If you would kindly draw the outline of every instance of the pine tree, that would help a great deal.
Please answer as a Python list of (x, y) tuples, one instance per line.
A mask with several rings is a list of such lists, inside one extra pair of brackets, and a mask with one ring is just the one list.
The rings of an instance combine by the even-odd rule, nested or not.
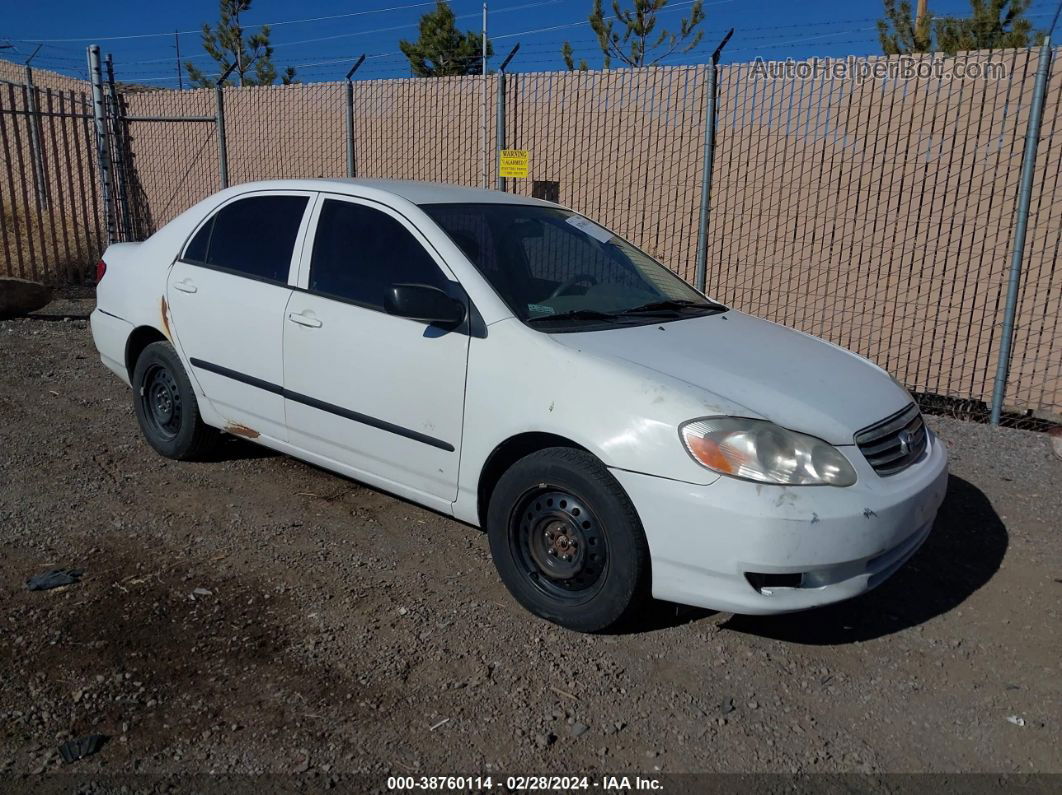
[(967, 18), (944, 17), (936, 19), (934, 26), (939, 48), (944, 53), (953, 54), (960, 51), (992, 49), (1025, 48), (1033, 43), (1034, 36), (1031, 22), (1024, 16), (1032, 0), (971, 0), (971, 16)]
[[(576, 68), (574, 61), (574, 52), (570, 42), (565, 41), (562, 48), (562, 56), (566, 66), (569, 71), (574, 71)], [(578, 69), (581, 71), (588, 71), (588, 66), (585, 59), (580, 59)]]
[[(691, 6), (689, 16), (681, 18), (677, 34), (662, 28), (654, 38), (658, 14), (667, 6), (668, 0), (630, 0), (631, 7), (623, 7), (620, 0), (612, 0), (613, 19), (605, 19), (601, 0), (594, 0), (589, 20), (603, 55), (603, 67), (609, 69), (614, 59), (627, 66), (635, 67), (650, 66), (677, 52), (684, 53), (695, 47), (703, 37), (703, 31), (697, 29), (704, 19), (703, 0), (695, 0)], [(568, 70), (575, 70), (574, 55), (570, 42), (565, 42), (561, 53)], [(579, 68), (586, 70), (586, 62), (582, 59)]]
[(969, 17), (950, 16), (934, 17), (927, 7), (927, 0), (919, 0), (918, 12), (912, 20), (910, 3), (905, 1), (883, 0), (885, 16), (877, 24), (883, 52), (887, 55), (940, 52), (952, 55), (959, 51), (989, 49), (1020, 48), (1030, 46), (1035, 38), (1031, 24), (1025, 16), (1032, 0), (970, 0), (971, 12)]
[[(264, 26), (257, 32), (245, 37), (239, 22), (239, 15), (250, 10), (252, 0), (219, 0), (219, 21), (216, 29), (204, 23), (202, 36), (204, 49), (218, 65), (219, 70), (224, 74), (234, 63), (237, 67), (230, 78), (225, 80), (224, 85), (252, 86), (273, 84), (277, 78), (277, 72), (272, 60), (273, 49), (270, 45), (270, 30), (268, 25)], [(184, 65), (192, 83), (200, 87), (213, 87), (217, 81), (189, 62)], [(295, 81), (295, 69), (287, 66), (281, 77), (282, 83), (289, 84)]]
[[(454, 11), (442, 0), (437, 0), (436, 8), (422, 16), (419, 25), (419, 38), (415, 41), (400, 40), (399, 47), (408, 60), (414, 75), (420, 77), (434, 77), (479, 74), (482, 70), (482, 34), (474, 31), (461, 32), (456, 28)], [(487, 56), (493, 55), (493, 47), (488, 39), (487, 46)]]

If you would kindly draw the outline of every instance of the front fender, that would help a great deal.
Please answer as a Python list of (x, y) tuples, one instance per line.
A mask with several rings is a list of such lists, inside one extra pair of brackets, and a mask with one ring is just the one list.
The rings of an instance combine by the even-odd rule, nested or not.
[(562, 436), (592, 453), (608, 467), (702, 485), (713, 483), (720, 476), (695, 463), (683, 448), (678, 431), (680, 424), (696, 417), (732, 413), (736, 408), (686, 383), (628, 362), (605, 358), (560, 344), (512, 319), (491, 325), (486, 339), (473, 339), (470, 344), (458, 501), (454, 510), (463, 520), (475, 522), (475, 499), (480, 475), (492, 451), (505, 440), (522, 433), (535, 432)]

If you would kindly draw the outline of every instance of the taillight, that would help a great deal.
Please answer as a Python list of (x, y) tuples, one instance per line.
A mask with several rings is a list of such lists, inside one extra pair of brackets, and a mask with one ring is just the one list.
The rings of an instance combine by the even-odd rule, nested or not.
[(105, 261), (102, 259), (96, 264), (96, 282), (99, 283), (105, 275), (107, 266)]

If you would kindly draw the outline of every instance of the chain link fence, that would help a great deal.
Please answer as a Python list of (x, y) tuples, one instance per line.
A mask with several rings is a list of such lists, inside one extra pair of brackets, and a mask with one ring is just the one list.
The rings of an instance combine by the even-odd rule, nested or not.
[[(865, 355), (899, 377), (912, 391), (985, 403), (991, 400), (1000, 348), (1024, 144), (1034, 92), (1037, 52), (1020, 51), (960, 54), (948, 67), (953, 70), (991, 62), (1003, 66), (1001, 78), (984, 80), (920, 77), (898, 80), (835, 80), (822, 76), (800, 80), (760, 78), (755, 64), (721, 67), (719, 121), (713, 191), (708, 291), (724, 301), (758, 315), (816, 334)], [(1062, 412), (1062, 327), (1057, 319), (1062, 276), (1057, 270), (1062, 212), (1062, 194), (1058, 190), (1060, 147), (1054, 137), (1062, 91), (1062, 70), (1057, 70), (1049, 83), (1036, 167), (1007, 394), (1010, 409)]]
[[(1013, 331), (1004, 328), (1023, 157), (1036, 93), (1037, 51), (963, 53), (941, 68), (930, 56), (905, 61), (907, 72), (873, 71), (897, 59), (850, 59), (842, 76), (825, 60), (802, 72), (787, 64), (748, 64), (424, 79), (367, 80), (302, 85), (110, 94), (105, 125), (113, 173), (110, 219), (105, 219), (93, 149), (90, 98), (85, 93), (32, 90), (58, 117), (36, 112), (37, 123), (68, 135), (42, 162), (58, 217), (70, 218), (81, 246), (61, 255), (41, 242), (59, 238), (62, 224), (36, 211), (27, 88), (8, 84), (0, 94), (3, 131), (0, 188), (5, 214), (4, 271), (58, 282), (83, 276), (109, 234), (116, 239), (141, 239), (224, 184), (283, 177), (357, 177), (411, 179), (490, 187), (556, 200), (600, 221), (694, 282), (698, 235), (706, 227), (706, 291), (726, 304), (830, 340), (871, 358), (904, 382), (922, 401), (975, 414), (988, 411), (1004, 338), (1013, 339), (1005, 383), (1005, 407), (1017, 417), (1062, 415), (1062, 268), (1062, 194), (1059, 190), (1062, 150), (1056, 136), (1062, 96), (1062, 68), (1049, 73), (1044, 94)], [(499, 180), (497, 151), (505, 147), (530, 152), (530, 178)], [(708, 76), (713, 68), (717, 86), (713, 136), (706, 117)], [(711, 144), (710, 205), (701, 203), (706, 136)], [(35, 248), (18, 248), (33, 230)]]
[(0, 233), (0, 274), (50, 283), (84, 283), (104, 241), (99, 182), (97, 177), (91, 97), (83, 92), (49, 88), (32, 88), (0, 79)]

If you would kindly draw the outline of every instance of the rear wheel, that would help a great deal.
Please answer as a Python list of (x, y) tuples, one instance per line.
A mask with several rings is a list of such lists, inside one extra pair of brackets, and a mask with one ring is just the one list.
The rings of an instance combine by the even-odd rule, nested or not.
[(148, 345), (137, 358), (132, 378), (134, 393), (134, 408), (142, 433), (149, 444), (163, 456), (180, 460), (188, 460), (202, 457), (212, 449), (220, 434), (202, 421), (193, 389), (176, 352), (170, 343), (160, 341)]
[(502, 580), (516, 599), (531, 612), (565, 627), (582, 632), (606, 631), (620, 625), (649, 594), (649, 557), (647, 544), (636, 511), (618, 482), (596, 458), (584, 451), (566, 448), (548, 448), (521, 459), (502, 476), (492, 494), (488, 510), (488, 532), (492, 555)]

